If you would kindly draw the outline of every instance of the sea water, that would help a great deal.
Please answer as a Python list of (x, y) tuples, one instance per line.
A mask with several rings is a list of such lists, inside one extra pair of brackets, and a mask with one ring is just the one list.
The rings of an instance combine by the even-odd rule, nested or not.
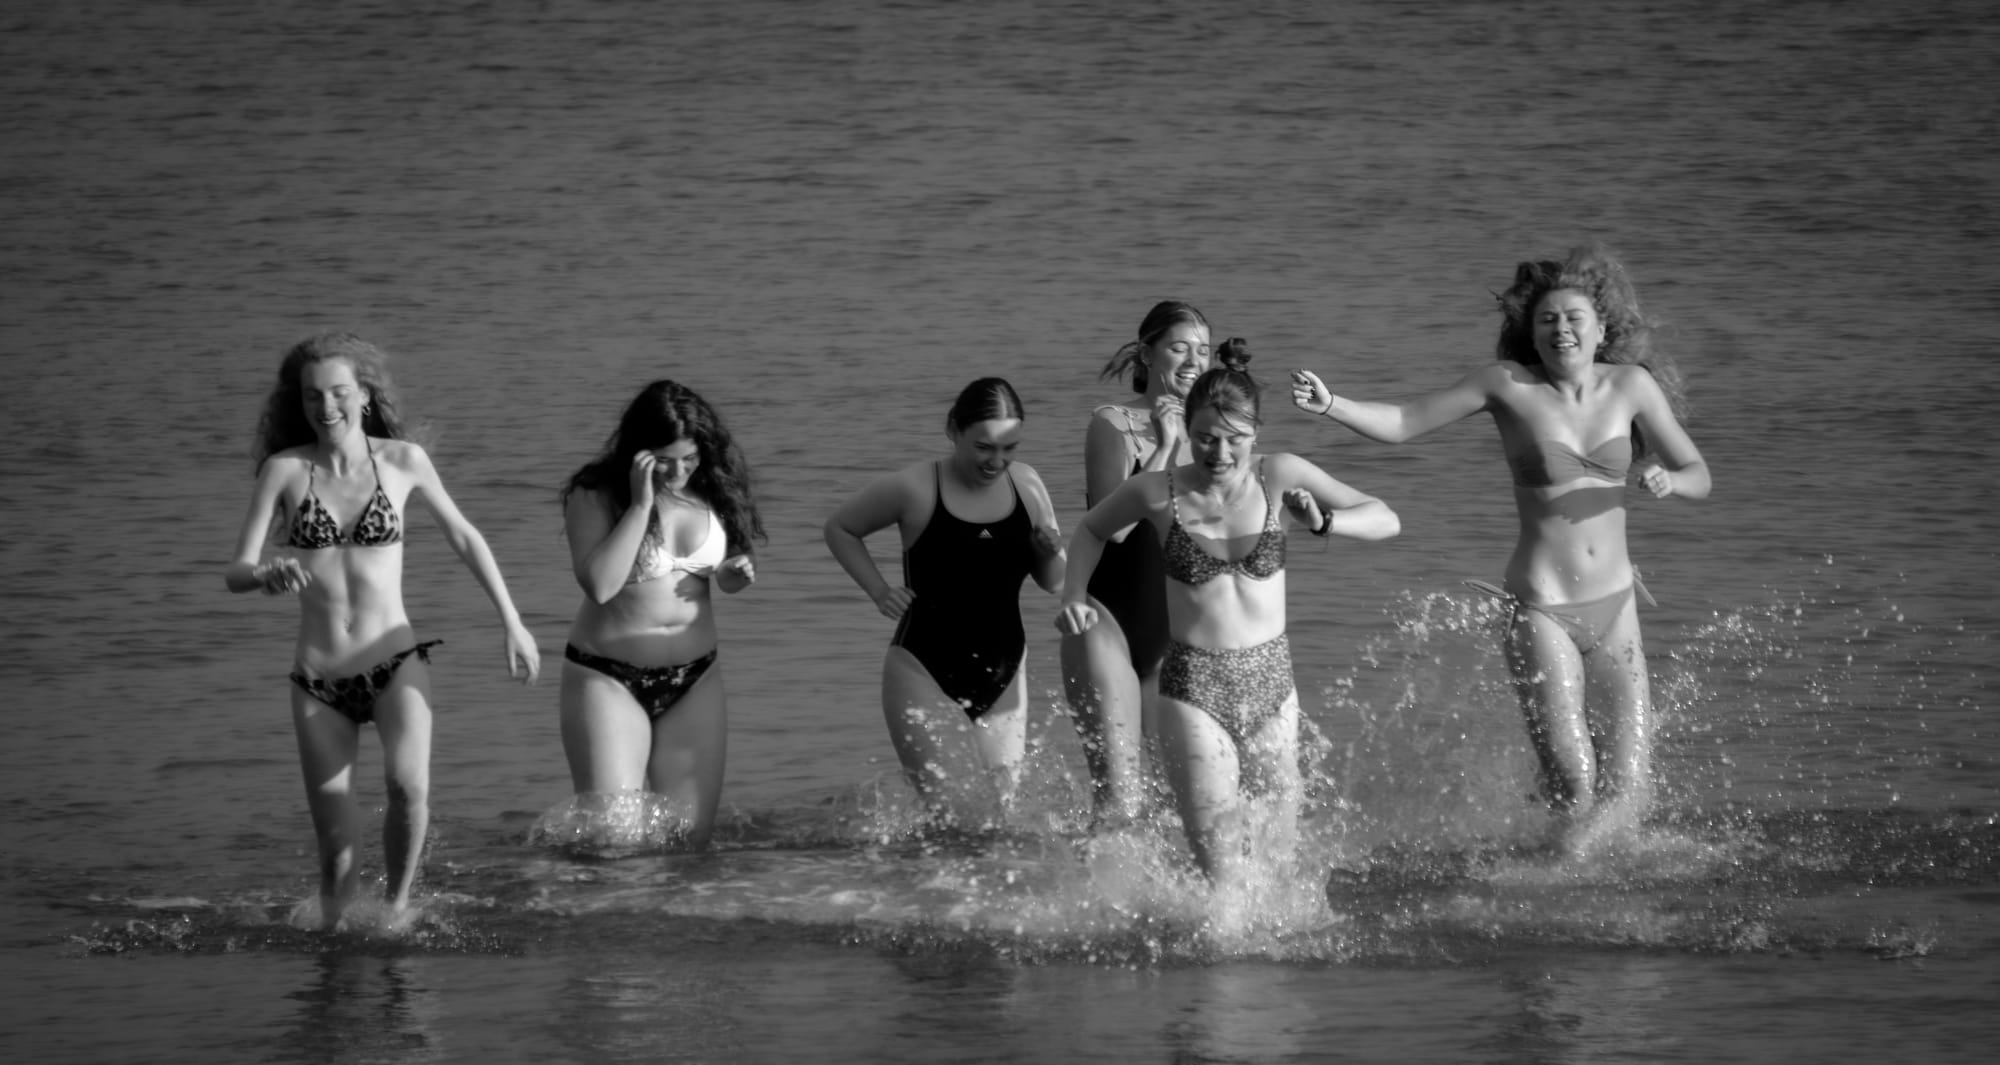
[[(1607, 3), (1585, 11), (1505, 3), (883, 3), (144, 4), (104, 1), (8, 13), (1, 39), (0, 590), (8, 737), (0, 747), (0, 1056), (17, 1062), (189, 1061), (1983, 1061), (2000, 1030), (2000, 742), (1994, 732), (1995, 488), (1995, 26), (1982, 5)], [(1154, 300), (1186, 297), (1251, 346), (1265, 381), (1306, 365), (1349, 394), (1384, 399), (1438, 387), (1492, 358), (1493, 298), (1516, 263), (1590, 238), (1619, 248), (1693, 386), (1691, 430), (1716, 479), (1705, 502), (1630, 500), (1631, 548), (1660, 604), (1643, 612), (1659, 721), (1657, 808), (1637, 840), (1585, 863), (1552, 858), (1489, 602), (1460, 583), (1499, 574), (1516, 531), (1495, 433), (1477, 418), (1393, 449), (1271, 403), (1259, 448), (1301, 453), (1398, 510), (1404, 534), (1382, 545), (1294, 540), (1287, 575), (1308, 784), (1299, 848), (1223, 899), (1192, 874), (1171, 816), (1093, 832), (1081, 759), (1056, 683), (1052, 600), (1028, 587), (1030, 752), (1019, 804), (959, 832), (928, 830), (894, 764), (877, 704), (885, 623), (819, 543), (824, 516), (875, 475), (943, 449), (943, 410), (971, 377), (1005, 374), (1029, 405), (1024, 449), (1075, 527), (1088, 411), (1128, 393), (1095, 375)], [(408, 920), (361, 908), (345, 933), (309, 932), (315, 858), (285, 706), (295, 606), (223, 591), (220, 574), (250, 492), (249, 436), (283, 348), (321, 328), (350, 328), (382, 343), (454, 498), (491, 542), (550, 672), (535, 688), (507, 683), (493, 611), (428, 521), (411, 520), (406, 598), (436, 654), (432, 839)], [(570, 801), (551, 680), (577, 598), (554, 495), (646, 380), (686, 381), (724, 412), (750, 456), (768, 529), (754, 589), (716, 598), (732, 726), (724, 811), (710, 851), (552, 835)], [(379, 749), (363, 737), (364, 877), (379, 879)]]

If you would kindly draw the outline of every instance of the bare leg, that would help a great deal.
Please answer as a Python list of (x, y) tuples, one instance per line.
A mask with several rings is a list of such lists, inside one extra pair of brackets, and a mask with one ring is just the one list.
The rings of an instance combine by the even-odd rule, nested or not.
[(1635, 605), (1629, 601), (1594, 652), (1584, 661), (1591, 692), (1589, 719), (1597, 770), (1593, 807), (1570, 841), (1573, 850), (1583, 851), (1616, 836), (1634, 833), (1651, 805), (1653, 783), (1651, 770), (1652, 720), (1646, 659)]
[(429, 821), (428, 791), (432, 735), (432, 714), (429, 697), (429, 666), (415, 655), (400, 666), (389, 686), (376, 700), (375, 721), (383, 745), (386, 792), (384, 839), (387, 882), (384, 895), (393, 912), (406, 909), (421, 862)]
[[(926, 669), (904, 647), (890, 646), (884, 658), (882, 700), (885, 722), (905, 776), (932, 811), (949, 822), (977, 810), (981, 819), (991, 814), (998, 800), (992, 785), (994, 771), (1010, 767), (989, 763), (979, 744), (964, 737), (975, 727), (962, 708), (939, 688)], [(996, 755), (1006, 756), (1005, 739), (996, 744)], [(1008, 705), (1005, 696), (996, 709)], [(1017, 671), (1016, 683), (1025, 686)]]
[(1098, 615), (1098, 623), (1080, 635), (1063, 637), (1059, 645), (1064, 687), (1073, 722), (1081, 739), (1091, 775), (1093, 808), (1098, 819), (1132, 820), (1143, 812), (1145, 791), (1143, 747), (1146, 692), (1132, 669), (1127, 641), (1111, 612), (1093, 599)]
[(1243, 795), (1255, 801), (1259, 813), (1258, 836), (1268, 844), (1268, 857), (1290, 856), (1296, 850), (1298, 816), (1303, 794), (1303, 779), (1299, 768), (1298, 741), (1300, 708), (1295, 690), (1283, 706), (1251, 735), (1239, 751)]
[(318, 846), (320, 881), (320, 917), (322, 930), (333, 930), (358, 889), (356, 856), (359, 816), (353, 792), (353, 772), (360, 726), (293, 686), (291, 708), (308, 801)]
[(666, 798), (677, 815), (688, 818), (686, 837), (690, 846), (701, 847), (708, 844), (721, 797), (726, 757), (727, 725), (726, 698), (720, 664), (713, 665), (652, 727), (650, 759), (644, 770), (648, 787)]
[(564, 660), (559, 699), (562, 741), (577, 795), (635, 792), (645, 786), (653, 739), (651, 722), (624, 685), (605, 675)]
[(1585, 685), (1581, 656), (1558, 622), (1536, 611), (1520, 607), (1508, 631), (1506, 654), (1527, 723), (1529, 737), (1538, 756), (1541, 797), (1557, 812), (1568, 819), (1588, 810), (1595, 794), (1596, 759), (1585, 715)]
[(1157, 701), (1162, 761), (1196, 866), (1217, 882), (1240, 872), (1243, 841), (1238, 826), (1242, 807), (1240, 759), (1234, 739), (1205, 711), (1196, 705), (1163, 694)]
[(1011, 804), (1018, 786), (1021, 764), (1024, 758), (1027, 711), (1025, 662), (1016, 669), (1008, 688), (992, 707), (971, 723), (972, 736), (982, 764), (986, 768), (999, 802), (1004, 807)]

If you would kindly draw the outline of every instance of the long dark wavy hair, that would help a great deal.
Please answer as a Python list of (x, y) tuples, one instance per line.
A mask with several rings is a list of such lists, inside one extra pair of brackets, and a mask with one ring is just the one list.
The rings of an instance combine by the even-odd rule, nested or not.
[(368, 437), (409, 439), (388, 369), (388, 356), (381, 348), (351, 333), (330, 332), (303, 339), (286, 352), (278, 369), (277, 382), (266, 399), (253, 446), (253, 459), (258, 470), (269, 457), (290, 448), (316, 442), (317, 436), (303, 407), (302, 378), (306, 365), (337, 359), (346, 359), (369, 396), (363, 408), (362, 426)]
[(1136, 339), (1121, 346), (1100, 373), (1100, 381), (1130, 374), (1133, 391), (1143, 393), (1147, 389), (1148, 371), (1143, 357), (1150, 346), (1174, 326), (1186, 322), (1209, 328), (1208, 320), (1191, 303), (1179, 300), (1166, 300), (1156, 304), (1140, 323)]
[[(635, 454), (662, 448), (686, 438), (695, 442), (700, 464), (689, 479), (689, 488), (714, 510), (727, 532), (728, 550), (734, 554), (767, 537), (752, 495), (748, 463), (717, 412), (696, 392), (674, 381), (662, 378), (647, 385), (628, 405), (599, 456), (573, 473), (559, 495), (564, 504), (579, 489), (600, 493), (612, 501), (614, 516), (622, 515), (631, 505), (630, 470)], [(648, 533), (656, 531), (657, 515), (648, 515)]]
[[(1667, 398), (1677, 420), (1687, 421), (1689, 410), (1682, 374), (1672, 357), (1655, 345), (1655, 322), (1643, 312), (1624, 266), (1607, 248), (1594, 243), (1572, 249), (1564, 261), (1544, 260), (1519, 263), (1511, 286), (1497, 297), (1503, 321), (1497, 344), (1498, 359), (1540, 368), (1542, 361), (1534, 346), (1533, 317), (1541, 301), (1552, 292), (1571, 289), (1588, 297), (1602, 322), (1606, 337), (1595, 353), (1595, 362), (1641, 366), (1651, 374)], [(1641, 434), (1634, 433), (1636, 457), (1643, 457), (1649, 450)]]
[(1247, 369), (1252, 356), (1244, 338), (1234, 337), (1226, 340), (1215, 349), (1216, 366), (1204, 372), (1190, 389), (1184, 403), (1185, 415), (1190, 421), (1200, 409), (1213, 407), (1228, 417), (1242, 420), (1253, 426), (1261, 426), (1261, 389)]

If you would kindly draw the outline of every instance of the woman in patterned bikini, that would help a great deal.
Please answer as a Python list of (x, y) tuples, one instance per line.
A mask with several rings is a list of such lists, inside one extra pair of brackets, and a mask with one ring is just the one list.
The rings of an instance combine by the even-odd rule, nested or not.
[(1650, 805), (1652, 727), (1648, 679), (1635, 598), (1646, 597), (1628, 556), (1624, 496), (1627, 473), (1638, 460), (1637, 482), (1655, 497), (1703, 498), (1711, 491), (1709, 470), (1681, 423), (1685, 408), (1679, 375), (1671, 360), (1652, 346), (1650, 328), (1622, 265), (1600, 247), (1573, 249), (1566, 261), (1522, 262), (1500, 303), (1499, 359), (1441, 391), (1400, 403), (1362, 402), (1333, 395), (1316, 375), (1300, 369), (1293, 377), (1294, 403), (1376, 441), (1401, 442), (1483, 411), (1493, 415), (1512, 473), (1521, 532), (1501, 588), (1470, 582), (1510, 603), (1507, 656), (1538, 760), (1542, 798), (1556, 811), (1564, 849), (1577, 854), (1634, 831)]
[(1219, 884), (1242, 881), (1257, 819), (1273, 825), (1281, 844), (1292, 836), (1301, 786), (1297, 761), (1298, 705), (1286, 635), (1285, 535), (1282, 516), (1287, 513), (1318, 536), (1333, 533), (1365, 540), (1387, 539), (1399, 533), (1398, 517), (1385, 504), (1344, 484), (1297, 455), (1254, 452), (1261, 416), (1259, 388), (1247, 372), (1248, 352), (1240, 339), (1231, 339), (1215, 351), (1220, 366), (1197, 378), (1184, 403), (1193, 462), (1131, 476), (1084, 517), (1071, 543), (1058, 629), (1069, 636), (1089, 631), (1101, 617), (1085, 591), (1111, 536), (1135, 523), (1148, 523), (1162, 545), (1168, 644), (1160, 671), (1157, 715), (1162, 759), (1195, 863)]
[[(523, 626), (484, 538), (453, 503), (427, 453), (405, 436), (382, 350), (351, 334), (331, 333), (304, 340), (285, 355), (257, 435), (258, 478), (225, 581), (231, 591), (299, 595), (301, 617), (292, 678), (291, 708), (319, 850), (321, 925), (335, 928), (357, 893), (359, 817), (352, 780), (360, 727), (373, 721), (382, 740), (386, 773), (385, 896), (393, 915), (405, 913), (426, 836), (432, 715), (427, 653), (438, 641), (418, 642), (402, 602), (403, 512), (413, 496), (427, 504), (454, 550), (486, 591), (501, 617), (509, 673), (531, 683), (539, 673), (535, 640)], [(280, 547), (292, 551), (259, 561), (275, 522), (281, 531)]]
[(766, 536), (751, 492), (748, 464), (716, 411), (695, 392), (673, 380), (652, 381), (629, 404), (601, 454), (573, 475), (561, 494), (575, 578), (586, 594), (568, 637), (560, 698), (563, 745), (577, 794), (601, 806), (646, 790), (663, 798), (675, 833), (693, 848), (708, 843), (719, 803), (726, 757), (726, 705), (710, 586), (731, 594), (749, 587), (756, 578), (752, 542)]

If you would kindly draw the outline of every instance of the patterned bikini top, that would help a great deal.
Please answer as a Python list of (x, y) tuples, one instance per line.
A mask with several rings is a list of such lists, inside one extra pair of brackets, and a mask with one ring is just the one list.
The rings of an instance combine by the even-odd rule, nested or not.
[(1256, 474), (1266, 502), (1266, 521), (1252, 549), (1239, 559), (1219, 558), (1202, 549), (1185, 530), (1180, 521), (1171, 470), (1166, 471), (1172, 520), (1163, 548), (1166, 575), (1171, 579), (1187, 585), (1199, 585), (1225, 574), (1234, 573), (1260, 580), (1268, 579), (1283, 569), (1286, 557), (1286, 539), (1279, 520), (1279, 511), (1272, 503), (1264, 481), (1261, 460)]
[(674, 556), (668, 551), (657, 527), (648, 530), (635, 557), (633, 567), (626, 583), (634, 584), (668, 577), (678, 571), (701, 577), (708, 577), (726, 557), (727, 531), (712, 508), (708, 513), (708, 527), (704, 541), (688, 556)]
[(1587, 453), (1579, 452), (1566, 444), (1550, 440), (1535, 440), (1526, 450), (1508, 456), (1515, 484), (1524, 487), (1544, 487), (1587, 478), (1623, 483), (1632, 462), (1631, 440), (1626, 436), (1619, 436), (1606, 441)]
[(342, 546), (389, 546), (402, 541), (402, 519), (383, 489), (374, 450), (371, 441), (368, 451), (376, 482), (375, 490), (363, 508), (351, 531), (343, 534), (337, 521), (318, 498), (314, 486), (317, 466), (309, 461), (308, 487), (290, 522), (286, 546), (301, 549), (319, 549)]

